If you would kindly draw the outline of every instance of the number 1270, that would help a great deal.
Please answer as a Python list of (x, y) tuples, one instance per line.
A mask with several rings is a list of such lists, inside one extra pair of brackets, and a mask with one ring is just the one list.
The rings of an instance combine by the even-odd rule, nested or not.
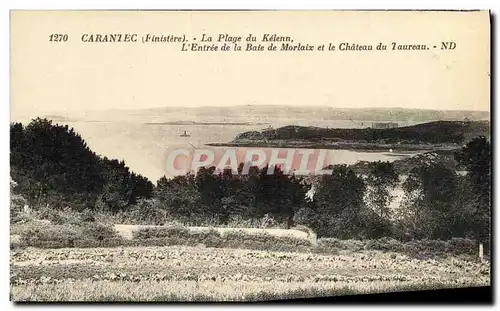
[(68, 39), (68, 35), (66, 34), (51, 34), (49, 37), (49, 41), (52, 42), (66, 42)]

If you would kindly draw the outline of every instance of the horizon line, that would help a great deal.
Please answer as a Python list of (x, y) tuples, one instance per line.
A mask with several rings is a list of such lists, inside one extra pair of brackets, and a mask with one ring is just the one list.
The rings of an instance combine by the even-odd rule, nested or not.
[(382, 109), (389, 110), (393, 109), (398, 110), (406, 110), (429, 111), (455, 111), (478, 112), (487, 112), (491, 114), (491, 110), (460, 109), (440, 109), (418, 108), (408, 108), (400, 106), (396, 107), (379, 106), (373, 107), (341, 107), (331, 106), (309, 105), (296, 105), (274, 104), (240, 104), (242, 105), (234, 104), (236, 105), (224, 106), (213, 106), (209, 105), (195, 106), (159, 106), (140, 108), (112, 108), (96, 109), (54, 110), (43, 109), (40, 112), (44, 110), (47, 112), (87, 112), (94, 111), (98, 112), (111, 111), (140, 111), (147, 110), (170, 109), (185, 109), (208, 108), (229, 108), (260, 107), (277, 107), (300, 108), (306, 109), (311, 108), (338, 109), (339, 110), (373, 110)]

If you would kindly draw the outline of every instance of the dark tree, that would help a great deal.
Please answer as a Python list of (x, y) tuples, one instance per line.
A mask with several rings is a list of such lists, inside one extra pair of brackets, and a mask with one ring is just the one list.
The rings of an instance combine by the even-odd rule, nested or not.
[(471, 221), (473, 225), (475, 237), (479, 240), (489, 244), (491, 237), (491, 177), (491, 144), (484, 136), (480, 136), (467, 143), (460, 151), (455, 154), (455, 158), (459, 165), (467, 171), (467, 178), (470, 183), (471, 195), (467, 200), (472, 210)]
[(334, 165), (331, 175), (322, 175), (318, 184), (314, 197), (314, 202), (317, 207), (317, 212), (321, 215), (322, 221), (321, 229), (318, 233), (318, 236), (328, 236), (340, 238), (349, 238), (355, 236), (361, 225), (361, 213), (364, 206), (364, 198), (365, 184), (361, 177), (357, 176), (347, 165)]
[(441, 163), (430, 163), (425, 165), (412, 169), (407, 179), (403, 184), (406, 199), (403, 209), (400, 210), (400, 215), (404, 218), (403, 222), (409, 235), (413, 238), (447, 239), (457, 235), (457, 231), (463, 231), (464, 211), (460, 193), (462, 191), (459, 177), (455, 171), (446, 167)]
[(18, 123), (13, 123), (10, 128), (11, 166), (12, 177), (19, 182), (20, 191), (27, 196), (30, 205), (48, 204), (53, 207), (63, 207), (68, 206), (75, 209), (94, 209), (97, 202), (112, 210), (121, 209), (136, 202), (137, 198), (141, 197), (146, 198), (151, 197), (153, 185), (146, 178), (131, 173), (125, 163), (100, 157), (90, 150), (87, 144), (80, 135), (66, 125), (53, 124), (50, 120), (37, 118), (33, 120), (25, 127)]
[(177, 176), (171, 179), (164, 177), (160, 178), (157, 183), (157, 186), (154, 191), (154, 195), (165, 207), (169, 214), (174, 216), (195, 217), (203, 214), (203, 212), (200, 195), (197, 189), (195, 181), (195, 175), (191, 174), (189, 174), (182, 176)]
[(399, 176), (395, 170), (393, 164), (389, 162), (385, 162), (378, 161), (368, 163), (369, 171), (366, 179), (367, 187), (367, 198), (374, 211), (378, 214), (378, 216), (384, 219), (390, 219), (391, 215), (391, 211), (389, 208), (390, 203), (393, 198), (390, 193), (397, 185), (399, 180)]

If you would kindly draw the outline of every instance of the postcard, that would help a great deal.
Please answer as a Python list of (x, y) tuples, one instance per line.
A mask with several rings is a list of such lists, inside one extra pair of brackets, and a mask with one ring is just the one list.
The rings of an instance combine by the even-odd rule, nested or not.
[(490, 11), (31, 11), (11, 10), (10, 194), (10, 300), (16, 302), (165, 302), (340, 301), (411, 300), (408, 293), (417, 293), (418, 300), (491, 301), (491, 110)]

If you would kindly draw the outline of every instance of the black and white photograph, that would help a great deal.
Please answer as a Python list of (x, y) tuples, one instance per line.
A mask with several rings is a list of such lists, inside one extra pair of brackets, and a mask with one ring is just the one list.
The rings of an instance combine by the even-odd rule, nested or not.
[(383, 299), (388, 294), (402, 303), (410, 293), (419, 293), (421, 301), (455, 295), (464, 300), (483, 299), (459, 290), (491, 290), (492, 224), (491, 15), (489, 11), (203, 11), (11, 10), (10, 17), (10, 252), (9, 256), (10, 300), (15, 303), (76, 302), (225, 302), (328, 301)]

